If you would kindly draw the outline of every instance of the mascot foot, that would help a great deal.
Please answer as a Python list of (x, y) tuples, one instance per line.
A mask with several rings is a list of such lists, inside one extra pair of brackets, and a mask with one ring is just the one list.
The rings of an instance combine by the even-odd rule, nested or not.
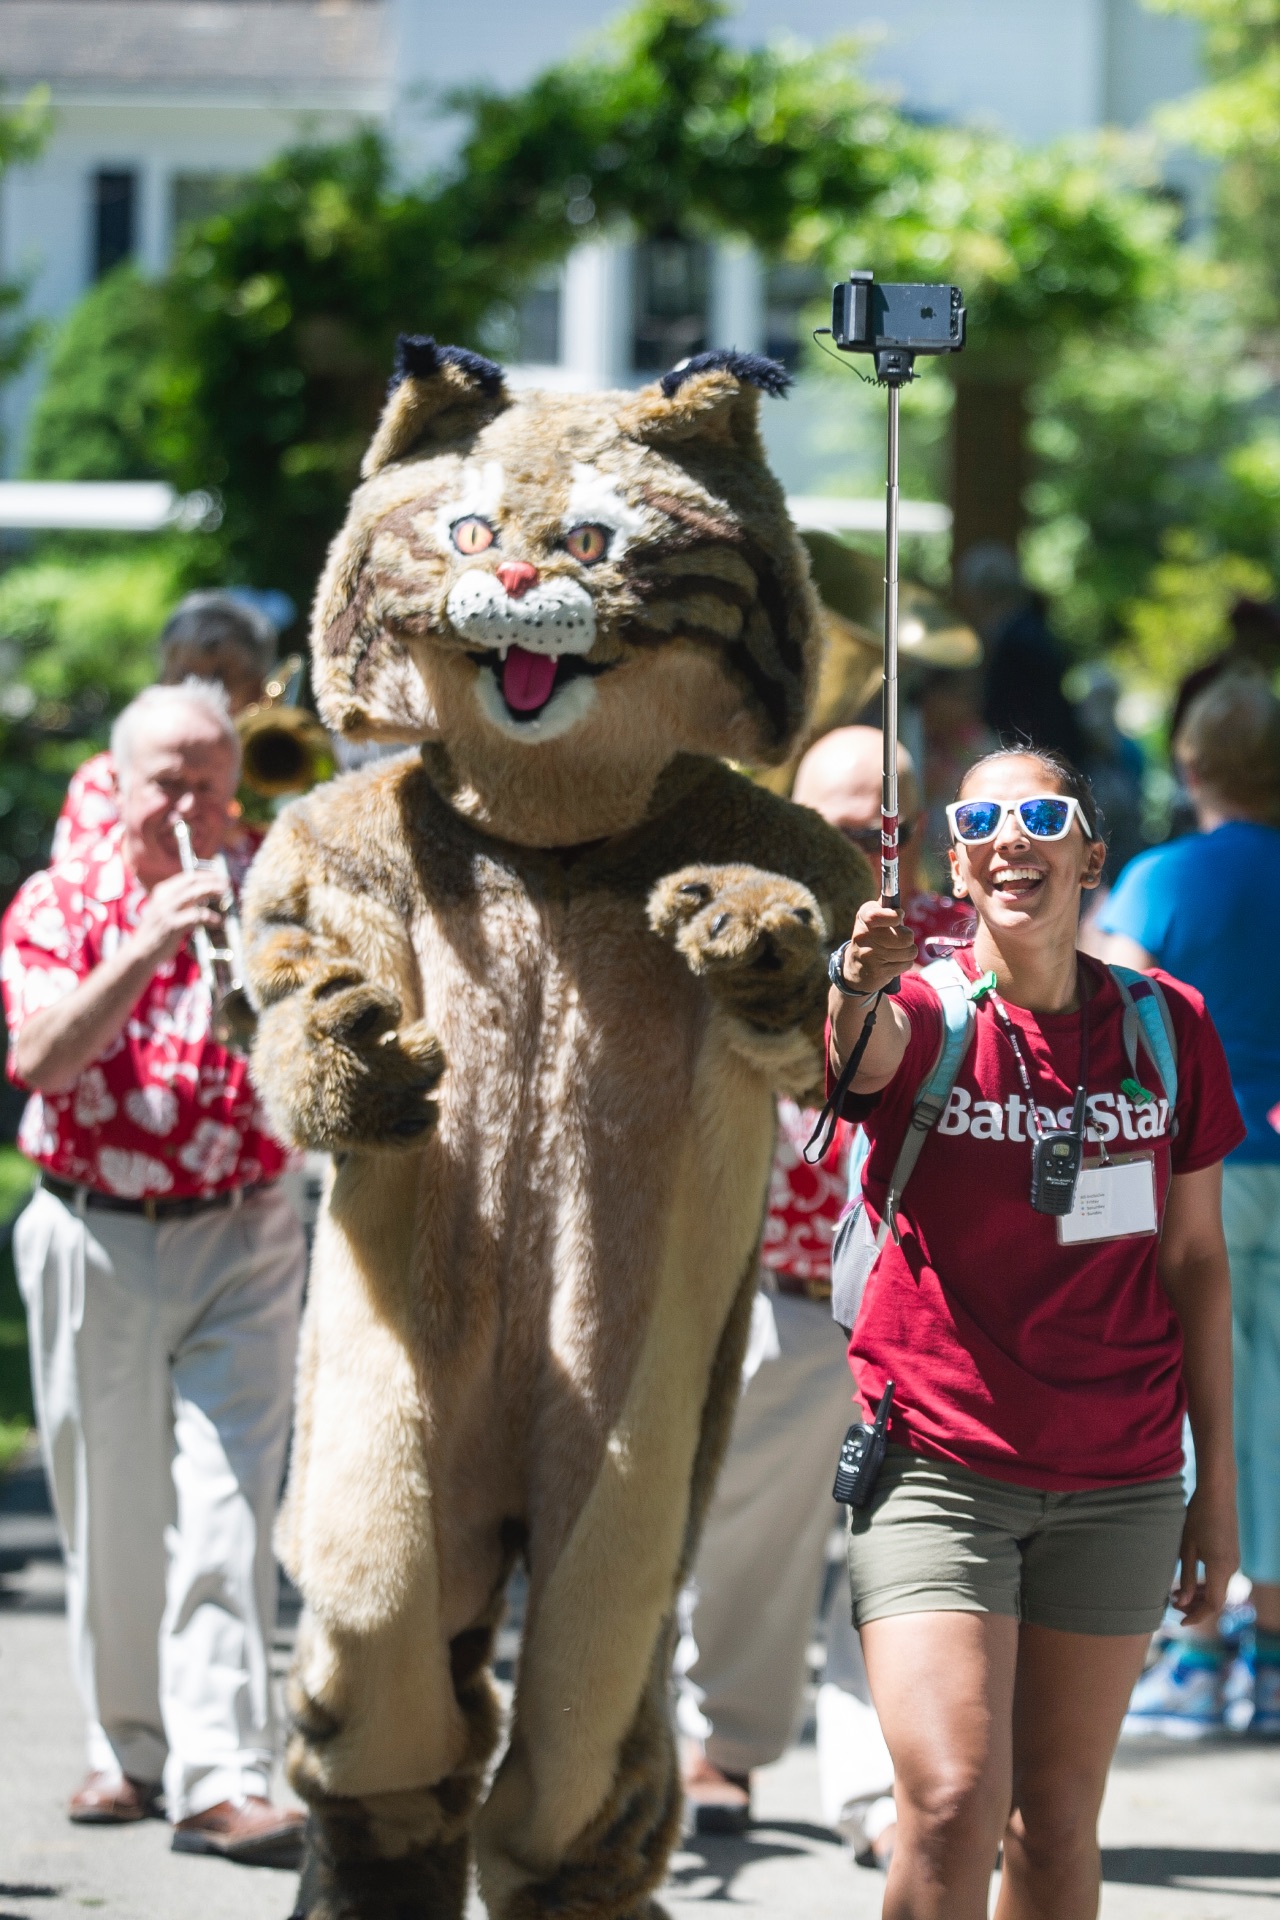
[(798, 1023), (812, 1003), (816, 985), (819, 999), (826, 958), (827, 932), (819, 905), (808, 888), (783, 876), (750, 866), (694, 866), (665, 877), (652, 891), (647, 909), (652, 930), (671, 941), (689, 964), (731, 1011), (759, 1026), (776, 1031)]
[(375, 1858), (359, 1847), (364, 1823), (356, 1816), (335, 1821), (313, 1815), (306, 1829), (303, 1865), (297, 1899), (290, 1920), (461, 1920), (467, 1900), (468, 1846), (465, 1838), (391, 1859)]

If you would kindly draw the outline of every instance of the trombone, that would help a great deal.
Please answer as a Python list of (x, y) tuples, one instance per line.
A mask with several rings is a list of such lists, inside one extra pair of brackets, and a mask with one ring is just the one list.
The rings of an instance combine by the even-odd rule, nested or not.
[(236, 719), (242, 750), (242, 789), (259, 800), (267, 801), (306, 791), (335, 772), (331, 741), (321, 725), (289, 695), (301, 676), (302, 656), (294, 653), (276, 667), (265, 685), (263, 699), (246, 708)]
[(182, 869), (189, 873), (208, 871), (227, 883), (220, 907), (222, 915), (222, 944), (216, 946), (208, 928), (199, 924), (193, 931), (193, 945), (202, 980), (210, 994), (213, 1038), (232, 1051), (245, 1051), (245, 1016), (252, 1018), (244, 988), (244, 965), (242, 936), (230, 874), (222, 852), (207, 862), (196, 858), (186, 822), (177, 813), (171, 817)]

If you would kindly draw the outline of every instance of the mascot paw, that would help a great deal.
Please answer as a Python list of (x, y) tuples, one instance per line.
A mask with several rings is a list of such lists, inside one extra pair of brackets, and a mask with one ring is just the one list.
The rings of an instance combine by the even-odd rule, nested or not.
[(260, 1023), (253, 1075), (270, 1114), (287, 1137), (308, 1148), (331, 1151), (414, 1146), (434, 1125), (438, 1114), (434, 1094), (446, 1066), (439, 1042), (422, 1021), (400, 1026), (401, 1010), (397, 996), (349, 972), (335, 972), (285, 1008), (269, 1010)]
[(431, 1916), (433, 1920), (462, 1920), (466, 1902), (469, 1851), (465, 1839), (432, 1848), (410, 1851), (392, 1859), (375, 1857), (358, 1801), (344, 1814), (333, 1817), (334, 1803), (308, 1822), (302, 1873), (292, 1920), (407, 1920), (407, 1916)]
[(673, 943), (693, 972), (705, 978), (710, 989), (735, 1012), (759, 1025), (776, 1028), (799, 1023), (805, 1016), (814, 993), (821, 999), (827, 948), (827, 930), (817, 901), (807, 887), (784, 876), (746, 865), (690, 866), (662, 879), (649, 896), (648, 915), (652, 930)]

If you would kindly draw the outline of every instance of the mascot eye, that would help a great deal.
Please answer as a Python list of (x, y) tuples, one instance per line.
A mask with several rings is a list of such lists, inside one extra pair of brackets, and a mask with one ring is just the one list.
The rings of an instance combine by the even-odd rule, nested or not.
[(451, 530), (453, 544), (460, 553), (468, 556), (478, 554), (486, 550), (495, 542), (495, 530), (484, 520), (475, 516), (468, 516), (454, 523)]
[(609, 529), (599, 524), (585, 523), (571, 529), (565, 536), (564, 545), (571, 557), (586, 565), (594, 565), (606, 556), (609, 544)]

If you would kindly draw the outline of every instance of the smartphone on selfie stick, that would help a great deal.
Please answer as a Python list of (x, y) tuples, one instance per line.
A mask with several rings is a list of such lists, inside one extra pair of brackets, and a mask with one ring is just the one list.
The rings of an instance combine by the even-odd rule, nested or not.
[[(831, 337), (838, 351), (872, 355), (878, 383), (888, 392), (884, 625), (881, 903), (898, 911), (901, 906), (899, 863), (898, 731), (899, 481), (899, 412), (901, 387), (914, 379), (916, 356), (959, 352), (965, 345), (966, 317), (961, 288), (944, 284), (876, 283), (872, 270), (855, 270), (833, 289)], [(893, 991), (899, 984), (895, 979), (886, 991)]]

